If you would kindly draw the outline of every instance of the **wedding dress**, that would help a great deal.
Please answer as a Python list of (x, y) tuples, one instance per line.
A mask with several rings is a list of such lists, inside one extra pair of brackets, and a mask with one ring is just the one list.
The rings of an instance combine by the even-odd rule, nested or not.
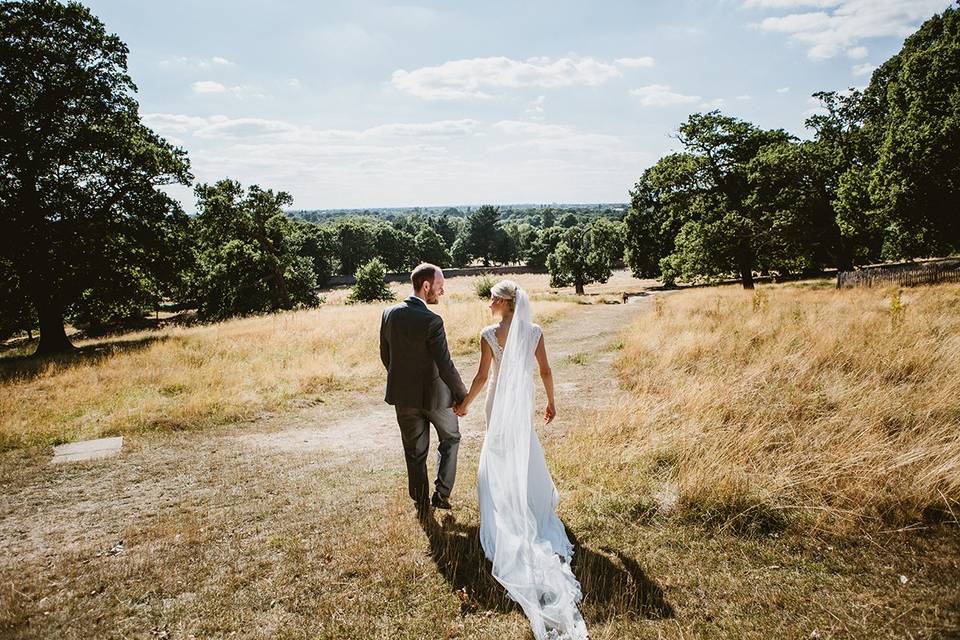
[(582, 597), (580, 586), (570, 568), (573, 547), (556, 512), (559, 496), (548, 470), (542, 448), (532, 424), (534, 392), (533, 385), (534, 354), (541, 336), (541, 328), (532, 324), (528, 296), (518, 287), (515, 299), (515, 310), (505, 347), (501, 350), (495, 334), (496, 324), (480, 332), (494, 354), (487, 385), (486, 411), (487, 429), (480, 457), (478, 477), (478, 498), (480, 509), (480, 539), (485, 555), (493, 563), (492, 575), (504, 586), (510, 597), (520, 605), (530, 622), (536, 639), (584, 640), (588, 637), (585, 624), (577, 606)]

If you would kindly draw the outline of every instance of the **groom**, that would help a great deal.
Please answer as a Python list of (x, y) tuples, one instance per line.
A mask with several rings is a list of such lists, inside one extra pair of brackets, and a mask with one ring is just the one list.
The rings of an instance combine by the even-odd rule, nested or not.
[[(447, 344), (442, 318), (428, 309), (427, 304), (437, 304), (444, 293), (444, 276), (439, 267), (425, 263), (416, 267), (411, 274), (413, 294), (400, 303), (384, 310), (380, 331), (380, 352), (387, 374), (385, 401), (395, 407), (404, 449), (408, 476), (409, 493), (421, 515), (425, 515), (431, 507), (450, 509), (449, 497), (455, 481), (458, 448), (460, 439), (458, 420), (454, 410), (467, 395), (467, 391), (452, 361)], [(433, 496), (428, 499), (429, 487), (426, 460), (430, 443), (429, 424), (435, 427), (439, 440), (439, 460)]]

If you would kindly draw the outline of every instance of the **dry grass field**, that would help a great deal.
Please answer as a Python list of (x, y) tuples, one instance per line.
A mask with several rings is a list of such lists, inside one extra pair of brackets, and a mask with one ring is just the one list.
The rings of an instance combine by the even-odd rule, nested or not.
[[(702, 521), (721, 528), (770, 533), (792, 524), (804, 530), (823, 529), (833, 532), (919, 528), (946, 521), (956, 524), (960, 500), (960, 286), (946, 285), (904, 290), (835, 290), (788, 285), (763, 287), (751, 295), (735, 287), (707, 289), (655, 300), (654, 312), (642, 316), (626, 335), (618, 369), (627, 399), (594, 425), (578, 430), (570, 446), (609, 453), (595, 460), (590, 476), (610, 494), (635, 497), (630, 509), (646, 517), (665, 515)], [(570, 459), (584, 460), (571, 450)]]
[[(899, 298), (881, 290), (835, 292), (826, 282), (763, 286), (754, 295), (731, 286), (684, 291), (629, 304), (564, 304), (568, 292), (551, 293), (542, 277), (527, 285), (534, 292), (557, 381), (559, 418), (539, 431), (562, 499), (558, 510), (577, 546), (573, 567), (584, 588), (583, 609), (593, 640), (721, 638), (960, 638), (960, 535), (957, 514), (960, 286), (906, 289)], [(67, 420), (41, 437), (17, 435), (0, 455), (0, 638), (286, 638), (354, 640), (531, 638), (526, 620), (491, 578), (478, 541), (475, 477), (484, 424), (474, 411), (463, 422), (455, 508), (420, 525), (407, 502), (402, 454), (393, 414), (381, 401), (381, 374), (367, 320), (377, 321), (378, 308), (331, 306), (320, 309), (182, 330), (182, 357), (211, 362), (191, 383), (199, 387), (231, 370), (210, 421), (179, 426), (144, 423), (129, 431), (117, 412), (115, 428), (128, 435), (121, 456), (93, 463), (50, 466), (48, 447), (8, 448), (70, 434)], [(4, 407), (13, 384), (33, 391), (36, 402), (69, 399), (54, 392), (73, 370), (93, 366), (109, 384), (88, 399), (154, 389), (151, 376), (170, 338), (46, 368), (4, 381)], [(462, 375), (476, 370), (476, 329), (488, 321), (483, 305), (471, 299), (472, 282), (451, 281), (444, 313)], [(246, 390), (258, 393), (236, 422), (221, 412)], [(333, 367), (286, 345), (293, 341), (340, 357)], [(320, 391), (298, 386), (308, 372), (335, 377)], [(346, 325), (331, 344), (317, 342), (328, 318)], [(256, 345), (241, 353), (230, 346), (243, 341)], [(202, 407), (202, 391), (183, 391)], [(623, 277), (617, 288), (642, 286)]]
[[(315, 309), (240, 319), (217, 324), (131, 333), (122, 336), (77, 341), (78, 352), (64, 357), (38, 361), (17, 355), (0, 359), (0, 449), (159, 430), (163, 431), (193, 429), (250, 419), (260, 412), (279, 410), (293, 402), (330, 401), (334, 391), (365, 391), (382, 379), (377, 336), (380, 314), (386, 303), (349, 306), (333, 303)], [(490, 321), (486, 304), (473, 293), (473, 278), (451, 279), (451, 293), (434, 309), (444, 317), (452, 353), (459, 355), (476, 349), (478, 331)], [(571, 305), (565, 298), (537, 300), (538, 321), (546, 324)], [(409, 293), (409, 287), (395, 287), (398, 299)]]

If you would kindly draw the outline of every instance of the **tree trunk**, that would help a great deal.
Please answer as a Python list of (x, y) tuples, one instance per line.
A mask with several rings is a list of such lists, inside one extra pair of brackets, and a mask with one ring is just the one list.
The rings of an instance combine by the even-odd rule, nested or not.
[(753, 278), (752, 269), (748, 266), (746, 267), (741, 267), (740, 272), (743, 289), (750, 290), (754, 289), (754, 282)]
[(583, 281), (577, 280), (576, 280), (574, 284), (575, 284), (575, 291), (577, 295), (583, 295), (585, 294)]
[(40, 301), (35, 300), (39, 324), (40, 339), (34, 355), (48, 355), (66, 352), (75, 348), (66, 335), (62, 308), (54, 302), (49, 300)]

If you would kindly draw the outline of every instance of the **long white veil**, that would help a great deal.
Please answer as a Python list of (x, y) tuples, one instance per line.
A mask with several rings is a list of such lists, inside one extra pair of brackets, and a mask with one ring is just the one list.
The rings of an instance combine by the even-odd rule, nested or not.
[(537, 640), (552, 638), (586, 639), (587, 631), (577, 605), (581, 598), (580, 586), (569, 567), (573, 550), (562, 523), (556, 514), (558, 494), (547, 469), (543, 451), (532, 425), (534, 406), (533, 372), (539, 331), (532, 326), (528, 295), (517, 286), (514, 314), (501, 360), (494, 399), (480, 461), (479, 475), (481, 516), (480, 538), (486, 556), (492, 563), (492, 573), (527, 615)]

